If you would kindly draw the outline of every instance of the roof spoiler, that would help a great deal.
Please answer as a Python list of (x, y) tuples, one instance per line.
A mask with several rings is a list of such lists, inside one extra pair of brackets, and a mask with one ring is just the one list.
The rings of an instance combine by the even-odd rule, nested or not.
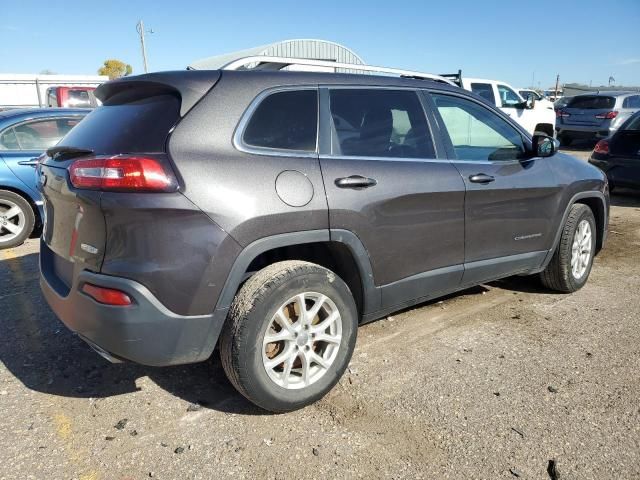
[(174, 71), (146, 74), (120, 78), (105, 83), (99, 86), (94, 93), (104, 104), (108, 104), (110, 100), (115, 100), (124, 96), (129, 101), (154, 95), (170, 93), (178, 93), (181, 98), (180, 116), (184, 116), (217, 82), (220, 77), (220, 72), (216, 70), (211, 71), (195, 71), (188, 74), (183, 71)]

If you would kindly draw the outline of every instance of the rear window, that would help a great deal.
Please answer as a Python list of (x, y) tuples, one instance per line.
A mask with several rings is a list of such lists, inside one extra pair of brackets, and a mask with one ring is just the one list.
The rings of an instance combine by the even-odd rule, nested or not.
[(180, 117), (180, 109), (181, 103), (178, 95), (168, 94), (161, 94), (142, 98), (130, 96), (119, 99), (117, 95), (109, 99), (106, 105), (95, 109), (67, 135), (61, 140), (60, 145), (92, 150), (97, 154), (140, 153), (161, 153), (165, 151), (165, 144), (169, 132)]
[(577, 96), (572, 98), (567, 105), (567, 108), (586, 109), (612, 109), (615, 105), (615, 97), (601, 96), (596, 96), (586, 95), (584, 96)]
[(316, 90), (294, 90), (274, 93), (265, 98), (259, 105), (250, 119), (244, 132), (243, 141), (246, 145), (262, 148), (312, 152), (316, 150), (318, 103)]
[(495, 105), (495, 97), (492, 86), (491, 84), (479, 83), (471, 83), (471, 91), (477, 94), (486, 100), (493, 105)]
[(69, 90), (68, 95), (69, 93), (69, 101), (68, 103), (70, 107), (87, 107), (91, 106), (89, 92), (85, 90)]

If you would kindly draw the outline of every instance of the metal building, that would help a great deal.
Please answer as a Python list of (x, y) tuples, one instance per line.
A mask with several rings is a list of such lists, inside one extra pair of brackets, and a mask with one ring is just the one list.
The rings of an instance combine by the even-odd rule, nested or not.
[[(353, 64), (362, 64), (366, 63), (355, 52), (348, 48), (333, 42), (314, 39), (297, 39), (295, 40), (287, 40), (266, 45), (197, 60), (191, 63), (187, 68), (197, 70), (218, 69), (232, 61), (245, 57), (256, 56), (274, 56), (292, 58), (301, 58), (317, 60), (322, 60)], [(293, 70), (305, 70), (304, 66), (297, 66), (287, 67)], [(314, 70), (318, 70), (317, 66)]]

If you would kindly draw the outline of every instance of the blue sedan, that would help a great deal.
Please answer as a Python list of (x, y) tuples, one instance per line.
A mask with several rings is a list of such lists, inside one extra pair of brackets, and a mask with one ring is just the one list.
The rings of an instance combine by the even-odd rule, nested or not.
[(35, 168), (37, 164), (37, 157), (45, 150), (54, 145), (90, 111), (89, 109), (49, 108), (45, 109), (14, 109), (0, 112), (0, 249), (10, 248), (21, 244), (34, 233), (39, 233), (42, 223), (42, 202), (36, 186)]

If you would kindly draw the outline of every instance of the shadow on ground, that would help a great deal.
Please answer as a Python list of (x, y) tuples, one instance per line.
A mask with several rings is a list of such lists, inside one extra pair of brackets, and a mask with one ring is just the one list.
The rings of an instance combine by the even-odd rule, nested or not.
[(206, 407), (230, 413), (250, 414), (266, 414), (237, 393), (227, 380), (217, 358), (198, 364), (161, 368), (147, 367), (129, 363), (111, 364), (98, 355), (59, 321), (49, 308), (40, 292), (37, 253), (0, 261), (0, 359), (8, 370), (28, 388), (39, 392), (67, 397), (100, 398), (136, 392), (136, 379), (147, 376), (163, 389), (191, 403), (198, 403)]
[(640, 190), (627, 189), (621, 188), (616, 188), (615, 192), (611, 194), (611, 205), (621, 207), (631, 207), (640, 208)]

